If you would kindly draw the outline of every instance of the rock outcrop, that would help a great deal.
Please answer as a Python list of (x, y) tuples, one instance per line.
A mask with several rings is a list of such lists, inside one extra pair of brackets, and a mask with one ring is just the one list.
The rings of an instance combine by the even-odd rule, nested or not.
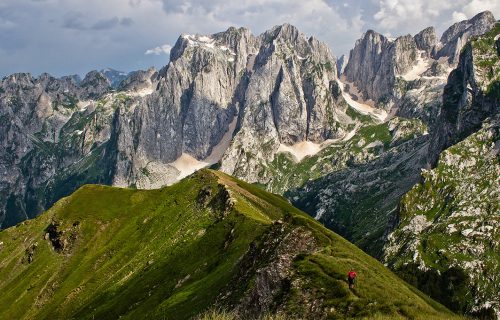
[(400, 203), (395, 228), (390, 234), (384, 250), (384, 260), (404, 278), (452, 309), (487, 319), (500, 318), (500, 306), (498, 299), (500, 268), (498, 263), (500, 215), (500, 187), (498, 183), (500, 122), (500, 54), (497, 49), (500, 27), (499, 23), (491, 31), (470, 41), (463, 49), (457, 67), (450, 75), (444, 90), (443, 101), (436, 127), (430, 138), (429, 159), (436, 167), (422, 171), (422, 181), (404, 196)]
[(385, 109), (396, 115), (417, 117), (429, 124), (432, 125), (439, 108), (439, 100), (448, 74), (456, 66), (460, 52), (469, 39), (482, 34), (491, 29), (495, 23), (495, 19), (490, 11), (485, 11), (468, 20), (457, 23), (446, 30), (438, 42), (434, 27), (426, 28), (413, 37), (408, 35), (391, 40), (371, 30), (366, 32), (351, 51), (349, 61), (344, 72), (345, 80), (359, 92), (362, 100), (371, 101), (374, 106)]
[(498, 107), (500, 103), (500, 54), (497, 49), (498, 37), (500, 33), (500, 23), (496, 25), (490, 32), (469, 42), (463, 49), (456, 69), (451, 72), (443, 92), (442, 105), (439, 116), (437, 128), (433, 136), (433, 147), (431, 151), (431, 161), (435, 161), (442, 150), (460, 141), (481, 127), (483, 120), (498, 113)]
[(438, 58), (443, 57), (447, 57), (451, 64), (458, 62), (460, 53), (463, 47), (470, 38), (483, 34), (492, 28), (496, 21), (493, 15), (489, 10), (476, 15), (471, 19), (458, 22), (453, 25), (444, 32), (440, 39), (440, 48), (437, 52), (435, 57)]
[(437, 36), (434, 27), (428, 27), (421, 31), (417, 34), (414, 37), (415, 42), (418, 50), (422, 50), (426, 52), (427, 56), (432, 56), (435, 52), (435, 47), (437, 44)]
[(346, 105), (342, 97), (336, 76), (336, 61), (325, 44), (312, 37), (308, 39), (293, 26), (287, 24), (274, 28), (259, 37), (260, 49), (245, 77), (247, 84), (238, 120), (238, 130), (222, 160), (221, 170), (243, 178), (250, 182), (266, 183), (269, 179), (266, 163), (271, 162), (281, 143), (291, 145), (303, 141), (321, 142), (331, 138), (341, 137), (346, 134), (346, 123), (342, 121)]

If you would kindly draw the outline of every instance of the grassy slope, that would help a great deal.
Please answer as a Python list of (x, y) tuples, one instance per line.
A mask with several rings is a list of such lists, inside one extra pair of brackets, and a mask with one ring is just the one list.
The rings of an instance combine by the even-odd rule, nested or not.
[[(294, 277), (303, 281), (307, 290), (329, 308), (328, 314), (335, 317), (362, 316), (368, 313), (386, 314), (397, 318), (403, 316), (451, 318), (452, 314), (395, 276), (382, 265), (339, 236), (326, 229), (280, 197), (222, 174), (206, 170), (202, 171), (170, 187), (148, 191), (122, 189), (93, 185), (84, 186), (69, 197), (63, 199), (41, 216), (0, 232), (0, 319), (65, 319), (70, 317), (88, 319), (111, 319), (123, 316), (127, 319), (150, 318), (177, 319), (189, 318), (212, 306), (215, 299), (237, 272), (239, 260), (248, 250), (250, 243), (257, 241), (269, 228), (274, 220), (286, 218), (292, 228), (301, 227), (312, 232), (318, 242), (318, 252), (298, 256), (294, 263)], [(61, 252), (54, 251), (50, 239), (44, 239), (46, 228), (54, 221), (58, 221), (65, 245)], [(359, 271), (359, 284), (355, 291), (348, 290), (343, 276), (351, 265)], [(236, 204), (225, 214), (220, 203), (221, 191), (220, 183), (226, 185)], [(302, 292), (289, 292), (286, 309), (297, 315), (304, 314), (303, 306), (293, 303), (301, 297)], [(201, 189), (212, 189), (211, 201), (207, 206), (198, 201)]]

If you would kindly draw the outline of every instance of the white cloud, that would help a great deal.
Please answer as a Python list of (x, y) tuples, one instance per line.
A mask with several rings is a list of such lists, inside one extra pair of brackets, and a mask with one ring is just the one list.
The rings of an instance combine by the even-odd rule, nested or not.
[(417, 21), (422, 21), (426, 22), (431, 21), (440, 15), (442, 11), (452, 8), (454, 3), (458, 1), (442, 0), (437, 1), (435, 0), (381, 0), (379, 3), (379, 10), (374, 15), (374, 19), (379, 22), (380, 26), (389, 29), (397, 28), (398, 26), (408, 24)]
[[(216, 0), (211, 1), (199, 0), (184, 1), (180, 0), (162, 0), (164, 10), (167, 15), (167, 19), (171, 21), (178, 21), (178, 25), (186, 27), (180, 32), (207, 34), (222, 31), (231, 26), (242, 26), (249, 27), (256, 36), (274, 26), (287, 22), (295, 26), (302, 32), (309, 36), (312, 35), (321, 40), (327, 42), (335, 53), (346, 53), (352, 46), (356, 38), (364, 32), (364, 21), (359, 8), (350, 7), (347, 11), (341, 2), (329, 0), (244, 0), (238, 1)], [(341, 14), (341, 10), (348, 12)]]
[(465, 20), (467, 20), (467, 16), (462, 12), (453, 11), (455, 12), (452, 13), (452, 21), (453, 23), (458, 22)]
[[(487, 10), (491, 11), (495, 14), (496, 12), (497, 16), (500, 11), (500, 1), (496, 0), (471, 0), (473, 1), (468, 1), (468, 4), (463, 7), (463, 11), (468, 18), (471, 18), (476, 14), (483, 11)], [(500, 17), (496, 16), (497, 20)]]
[(146, 50), (144, 54), (147, 55), (159, 55), (164, 54), (169, 55), (172, 48), (172, 46), (168, 44), (163, 44), (165, 45), (155, 47), (155, 48), (150, 49)]
[(376, 9), (373, 15), (376, 30), (383, 33), (388, 32), (399, 35), (407, 33), (414, 34), (425, 27), (432, 26), (436, 27), (438, 33), (442, 32), (452, 24), (456, 22), (468, 19), (481, 12), (487, 10), (491, 11), (497, 18), (500, 14), (500, 1), (496, 0), (378, 0)]
[[(383, 34), (389, 33), (396, 36), (408, 33), (414, 34), (427, 26), (434, 25), (440, 33), (452, 24), (453, 12), (465, 14), (468, 18), (485, 9), (491, 10), (496, 17), (500, 17), (500, 1), (496, 0), (280, 0), (240, 0), (236, 1), (218, 0), (56, 0), (32, 1), (0, 0), (0, 30), (9, 32), (0, 32), (0, 76), (14, 72), (27, 71), (37, 74), (45, 71), (57, 75), (77, 73), (82, 75), (89, 70), (109, 67), (121, 70), (145, 69), (152, 65), (160, 68), (168, 63), (169, 47), (161, 46), (152, 49), (150, 44), (174, 43), (181, 33), (210, 34), (226, 30), (230, 26), (242, 26), (250, 28), (255, 36), (285, 21), (293, 24), (302, 32), (327, 43), (335, 54), (347, 53), (365, 30), (373, 29)], [(87, 54), (90, 47), (94, 54)]]

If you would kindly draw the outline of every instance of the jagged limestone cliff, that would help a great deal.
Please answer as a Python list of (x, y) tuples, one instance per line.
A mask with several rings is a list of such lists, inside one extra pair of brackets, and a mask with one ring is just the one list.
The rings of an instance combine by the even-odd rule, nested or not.
[(11, 125), (2, 128), (0, 139), (5, 151), (1, 156), (5, 158), (1, 184), (0, 219), (5, 227), (35, 215), (62, 196), (66, 195), (84, 183), (94, 182), (142, 188), (153, 188), (172, 183), (199, 168), (217, 163), (220, 169), (252, 182), (267, 183), (272, 177), (270, 164), (281, 147), (307, 141), (318, 144), (326, 140), (345, 137), (357, 122), (346, 114), (348, 110), (336, 74), (336, 59), (325, 44), (312, 37), (307, 38), (291, 25), (284, 24), (255, 37), (245, 28), (233, 28), (210, 36), (182, 35), (172, 50), (170, 63), (157, 73), (153, 70), (134, 72), (117, 85), (118, 91), (112, 90), (106, 76), (99, 72), (92, 72), (80, 83), (71, 78), (57, 79), (44, 75), (36, 79), (26, 74), (13, 75), (2, 81), (0, 95), (2, 118)]
[(399, 220), (396, 230), (390, 234), (387, 244), (384, 249), (384, 260), (406, 280), (425, 291), (438, 300), (457, 311), (473, 314), (496, 314), (497, 319), (500, 315), (500, 308), (498, 297), (500, 278), (500, 263), (499, 259), (500, 241), (500, 187), (498, 179), (500, 171), (499, 159), (500, 117), (485, 122), (483, 128), (442, 153), (436, 168), (422, 172), (423, 181), (404, 196), (399, 206)]
[[(474, 88), (478, 87), (473, 78), (447, 81), (448, 74), (452, 69), (447, 61), (438, 61), (428, 64), (435, 49), (434, 41), (435, 35), (432, 28), (427, 28), (413, 38), (403, 37), (399, 40), (392, 41), (372, 31), (367, 32), (352, 51), (350, 60), (351, 70), (347, 67), (343, 77), (365, 73), (374, 77), (381, 77), (382, 73), (374, 74), (381, 66), (400, 61), (401, 67), (407, 68), (412, 65), (405, 64), (403, 57), (397, 58), (394, 54), (394, 47), (398, 41), (406, 41), (409, 47), (413, 48), (413, 41), (420, 52), (410, 70), (406, 74), (394, 76), (394, 88), (388, 83), (386, 89), (374, 88), (391, 94), (393, 98), (390, 102), (391, 113), (414, 121), (412, 126), (406, 126), (407, 134), (414, 139), (408, 139), (400, 147), (382, 149), (371, 158), (360, 161), (355, 158), (348, 167), (338, 167), (330, 172), (322, 175), (310, 175), (314, 179), (289, 191), (289, 196), (293, 203), (372, 254), (378, 257), (382, 257), (382, 247), (386, 239), (400, 199), (415, 184), (420, 180), (420, 169), (429, 167), (435, 164), (436, 157), (442, 150), (450, 145), (443, 142), (451, 135), (458, 141), (478, 128), (481, 120), (497, 111), (494, 106), (499, 104), (489, 94), (483, 99), (480, 94), (474, 99), (475, 91), (465, 90), (467, 86)], [(472, 70), (467, 72), (453, 71), (451, 78), (455, 74), (467, 74), (474, 75), (485, 89), (498, 75), (495, 62), (497, 54), (492, 36), (485, 52), (479, 52), (485, 45), (469, 46), (464, 47), (464, 58), (457, 65), (460, 70)], [(490, 13), (486, 12), (470, 20), (478, 25), (474, 27), (469, 24), (470, 30), (482, 30), (487, 27), (492, 27)], [(367, 97), (355, 87), (353, 83), (349, 83), (344, 87), (357, 95), (357, 101), (378, 106), (372, 101), (362, 101)], [(463, 114), (461, 124), (450, 124), (447, 119), (451, 118), (448, 114)], [(465, 126), (470, 128), (465, 135), (457, 136), (455, 126), (460, 127)], [(483, 60), (473, 71), (466, 61)], [(391, 74), (396, 74), (393, 64), (387, 77), (391, 79)], [(453, 105), (452, 100), (461, 101), (462, 106)], [(378, 86), (385, 82), (374, 82), (369, 85)], [(362, 59), (360, 55), (373, 62), (355, 60)], [(498, 33), (496, 27), (491, 30), (492, 34)], [(486, 67), (478, 67), (482, 63)]]
[(389, 39), (371, 30), (365, 33), (356, 43), (350, 54), (349, 60), (343, 75), (357, 93), (360, 99), (367, 101), (373, 105), (404, 117), (418, 117), (427, 123), (432, 124), (440, 108), (440, 102), (443, 86), (450, 71), (456, 66), (460, 52), (470, 38), (484, 33), (491, 29), (496, 21), (491, 12), (485, 11), (468, 20), (457, 23), (446, 30), (438, 42), (434, 28), (430, 27), (423, 30), (413, 37), (409, 35), (399, 37), (395, 39)]
[[(387, 244), (384, 249), (384, 260), (404, 278), (455, 310), (488, 318), (500, 318), (500, 306), (498, 299), (500, 272), (499, 252), (500, 236), (500, 187), (498, 178), (500, 171), (499, 159), (500, 115), (500, 86), (500, 24), (484, 35), (473, 39), (462, 50), (457, 68), (450, 74), (443, 96), (443, 106), (438, 121), (439, 127), (431, 138), (430, 158), (435, 159), (439, 154), (439, 160), (435, 168), (423, 171), (422, 176), (423, 181), (415, 186), (401, 201), (395, 230), (389, 235)], [(440, 153), (441, 148), (447, 148), (444, 152)]]

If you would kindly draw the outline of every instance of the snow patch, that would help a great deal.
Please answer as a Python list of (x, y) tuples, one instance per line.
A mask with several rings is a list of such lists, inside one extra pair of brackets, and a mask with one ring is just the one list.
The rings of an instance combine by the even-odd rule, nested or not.
[[(371, 116), (377, 119), (382, 122), (386, 121), (388, 117), (388, 113), (384, 110), (373, 108), (374, 103), (371, 100), (367, 101), (363, 101), (359, 102), (352, 99), (351, 94), (353, 94), (359, 98), (361, 97), (361, 95), (355, 86), (355, 85), (346, 81), (345, 83), (338, 79), (337, 78), (337, 82), (341, 89), (342, 95), (348, 104), (362, 114)], [(345, 91), (345, 84), (348, 84), (350, 91), (348, 92)]]
[(214, 48), (214, 46), (215, 40), (207, 36), (193, 35), (185, 34), (181, 36), (188, 41), (188, 45), (191, 46), (205, 46), (210, 48)]
[(212, 49), (216, 48), (222, 51), (226, 51), (230, 54), (233, 55), (237, 55), (226, 45), (218, 45), (216, 40), (208, 36), (200, 35), (193, 35), (185, 34), (181, 36), (182, 38), (187, 40), (188, 41), (188, 45), (192, 47), (203, 47)]
[(202, 168), (206, 167), (209, 163), (202, 161), (196, 159), (190, 155), (186, 153), (182, 153), (182, 154), (178, 159), (170, 164), (180, 172), (177, 179), (180, 180), (189, 175)]
[(321, 145), (308, 141), (303, 141), (298, 143), (297, 143), (292, 146), (288, 146), (284, 144), (280, 144), (278, 149), (278, 153), (283, 152), (289, 152), (295, 157), (298, 162), (307, 156), (311, 156), (317, 153), (321, 150)]
[(419, 51), (416, 65), (413, 66), (409, 71), (402, 75), (400, 75), (404, 80), (409, 81), (415, 80), (419, 78), (421, 74), (425, 72), (430, 66), (430, 62), (429, 60), (424, 58), (425, 51)]

